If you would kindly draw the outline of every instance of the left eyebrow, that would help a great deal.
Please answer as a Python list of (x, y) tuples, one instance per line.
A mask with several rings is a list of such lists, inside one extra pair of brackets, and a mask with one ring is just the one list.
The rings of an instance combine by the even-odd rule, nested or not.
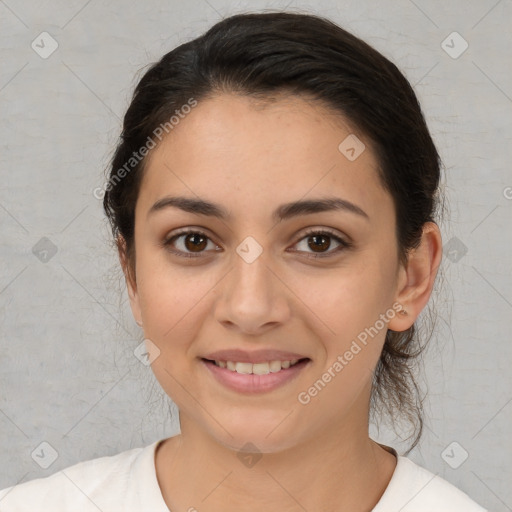
[[(361, 216), (369, 221), (369, 215), (361, 208), (352, 202), (336, 197), (327, 197), (318, 199), (297, 201), (288, 203), (281, 205), (273, 212), (272, 217), (273, 221), (280, 221), (289, 219), (293, 217), (330, 211), (343, 211)], [(174, 207), (193, 214), (215, 217), (224, 220), (230, 220), (232, 216), (225, 208), (218, 204), (201, 199), (178, 196), (166, 196), (155, 202), (149, 210), (147, 216), (151, 214), (169, 207)]]
[(306, 200), (289, 203), (279, 206), (273, 214), (273, 219), (279, 221), (306, 214), (312, 214), (330, 211), (343, 211), (361, 216), (368, 220), (369, 220), (369, 216), (363, 209), (351, 202), (340, 198), (320, 198), (322, 199)]

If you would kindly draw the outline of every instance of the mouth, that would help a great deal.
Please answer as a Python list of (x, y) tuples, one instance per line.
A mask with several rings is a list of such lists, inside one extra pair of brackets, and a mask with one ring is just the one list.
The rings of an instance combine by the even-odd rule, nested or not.
[(294, 379), (311, 363), (311, 359), (307, 358), (298, 358), (286, 360), (277, 360), (261, 361), (256, 363), (252, 363), (244, 361), (234, 361), (218, 359), (213, 359), (201, 358), (201, 361), (216, 382), (229, 389), (238, 393), (254, 394), (259, 393), (269, 392), (287, 384)]

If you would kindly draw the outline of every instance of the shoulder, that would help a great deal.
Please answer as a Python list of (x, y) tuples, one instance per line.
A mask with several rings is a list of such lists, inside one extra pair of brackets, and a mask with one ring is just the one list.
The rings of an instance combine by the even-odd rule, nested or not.
[[(59, 471), (48, 477), (36, 479), (0, 490), (0, 510), (7, 512), (32, 512), (54, 510), (58, 511), (77, 510), (85, 512), (103, 510), (131, 510), (133, 502), (128, 505), (131, 493), (137, 493), (137, 486), (144, 486), (144, 479), (150, 479), (152, 475), (149, 471), (154, 460), (151, 456), (157, 443), (141, 448), (136, 448), (113, 455), (84, 461)], [(141, 476), (142, 482), (135, 477), (139, 472)]]
[(391, 512), (397, 510), (404, 512), (451, 512), (488, 512), (484, 508), (471, 499), (467, 494), (439, 476), (418, 465), (406, 457), (398, 456), (397, 466), (386, 490), (377, 505), (372, 512)]

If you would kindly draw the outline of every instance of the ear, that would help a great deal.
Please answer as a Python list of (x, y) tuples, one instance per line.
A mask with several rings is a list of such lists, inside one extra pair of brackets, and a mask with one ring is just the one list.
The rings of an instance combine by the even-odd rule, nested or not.
[(418, 247), (409, 252), (406, 265), (400, 267), (399, 273), (396, 302), (400, 303), (407, 314), (398, 314), (388, 323), (388, 328), (395, 331), (404, 331), (411, 327), (429, 300), (442, 256), (442, 240), (439, 228), (435, 222), (427, 222), (424, 226), (421, 241)]
[(125, 281), (127, 286), (127, 290), (130, 302), (130, 306), (135, 320), (138, 325), (142, 326), (142, 318), (139, 297), (137, 290), (136, 279), (129, 263), (127, 254), (126, 243), (123, 237), (119, 235), (116, 241), (119, 255), (120, 263), (125, 277)]

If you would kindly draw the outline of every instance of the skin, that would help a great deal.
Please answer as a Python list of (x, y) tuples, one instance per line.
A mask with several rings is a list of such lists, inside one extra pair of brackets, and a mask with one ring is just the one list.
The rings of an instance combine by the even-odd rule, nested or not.
[[(371, 378), (385, 340), (385, 327), (306, 406), (298, 402), (298, 394), (309, 389), (360, 334), (398, 301), (409, 313), (392, 317), (386, 327), (400, 332), (411, 326), (429, 299), (442, 250), (439, 228), (433, 223), (426, 224), (420, 246), (410, 254), (406, 267), (399, 264), (393, 200), (377, 178), (377, 161), (369, 143), (348, 121), (323, 109), (319, 104), (297, 96), (279, 97), (268, 105), (234, 94), (221, 94), (199, 103), (150, 154), (135, 211), (136, 272), (131, 272), (120, 240), (120, 254), (134, 319), (144, 325), (144, 335), (161, 350), (151, 367), (162, 387), (180, 409), (181, 434), (161, 442), (154, 461), (163, 498), (171, 510), (232, 511), (372, 510), (383, 493), (396, 467), (396, 458), (367, 436)], [(228, 348), (289, 350), (312, 360), (293, 380), (271, 392), (249, 396), (227, 389), (213, 379), (199, 359), (211, 351)], [(308, 214), (276, 223), (269, 214), (282, 203), (333, 196), (350, 201), (366, 212), (368, 218), (343, 210)], [(168, 208), (147, 216), (154, 202), (167, 195), (181, 195), (215, 202), (225, 207), (233, 218), (227, 221)], [(197, 228), (210, 238), (197, 259), (173, 255), (162, 243), (180, 228)], [(330, 237), (331, 246), (313, 250), (305, 228), (329, 229), (354, 246), (337, 252), (338, 243)], [(337, 147), (352, 132), (367, 145), (357, 160), (349, 161)], [(263, 253), (250, 265), (236, 253), (236, 247), (249, 235), (261, 245)], [(248, 441), (255, 445), (262, 457), (250, 468), (236, 456)], [(174, 249), (194, 253), (193, 245), (183, 236), (174, 242)], [(323, 253), (331, 256), (314, 259), (309, 256)]]

